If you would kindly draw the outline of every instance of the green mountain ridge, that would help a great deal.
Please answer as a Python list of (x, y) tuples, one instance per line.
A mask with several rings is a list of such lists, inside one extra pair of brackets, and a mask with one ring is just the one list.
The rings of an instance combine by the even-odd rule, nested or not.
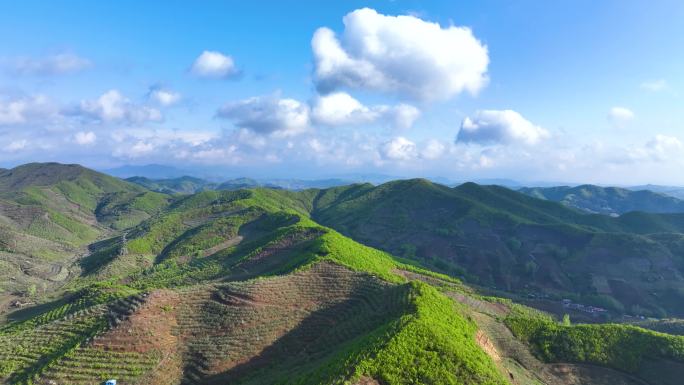
[[(69, 276), (75, 274), (72, 264), (81, 255), (87, 253), (86, 246), (99, 238), (108, 236), (122, 228), (139, 223), (166, 204), (168, 200), (166, 196), (150, 192), (136, 185), (90, 170), (78, 165), (63, 165), (55, 163), (33, 163), (0, 172), (0, 252), (3, 268), (0, 290), (14, 296), (27, 292), (46, 291), (52, 287), (61, 285)], [(1, 301), (0, 308), (7, 306), (7, 302)]]
[[(523, 269), (521, 278), (552, 292), (581, 293), (568, 266), (561, 263), (589, 247), (610, 248), (616, 239), (636, 242), (647, 250), (674, 250), (672, 234), (651, 234), (653, 229), (682, 228), (677, 216), (645, 214), (649, 221), (589, 215), (554, 202), (535, 199), (504, 188), (471, 184), (451, 188), (422, 180), (395, 181), (375, 187), (368, 184), (298, 191), (263, 188), (217, 191), (168, 196), (95, 173), (69, 170), (70, 191), (43, 176), (32, 178), (45, 185), (31, 185), (29, 175), (19, 191), (20, 197), (36, 189), (50, 198), (16, 204), (34, 210), (66, 200), (97, 203), (77, 210), (99, 233), (82, 245), (83, 254), (73, 258), (73, 272), (50, 291), (25, 292), (21, 301), (38, 303), (5, 311), (6, 322), (0, 323), (0, 384), (94, 384), (113, 377), (121, 384), (347, 384), (354, 385), (435, 384), (625, 384), (675, 385), (684, 373), (684, 338), (621, 324), (573, 324), (506, 299), (488, 295), (486, 274), (511, 264), (509, 282), (514, 283), (520, 256), (533, 255), (540, 267), (531, 275)], [(557, 280), (569, 286), (560, 289), (550, 284), (545, 265), (556, 259), (559, 267)], [(475, 289), (453, 277), (481, 280)], [(508, 292), (519, 293), (520, 287), (512, 284)], [(50, 164), (51, 172), (60, 172), (60, 167)], [(461, 265), (463, 256), (475, 263)], [(637, 302), (647, 310), (651, 302)], [(14, 198), (15, 191), (0, 190)], [(131, 215), (137, 210), (146, 216)]]

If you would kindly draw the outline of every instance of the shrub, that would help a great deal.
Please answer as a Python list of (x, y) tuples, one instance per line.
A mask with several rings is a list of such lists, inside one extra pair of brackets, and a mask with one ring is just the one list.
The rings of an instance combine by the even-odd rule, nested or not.
[(580, 324), (571, 326), (557, 323), (548, 316), (538, 315), (533, 316), (520, 314), (519, 310), (514, 312), (504, 320), (507, 325), (516, 336), (529, 344), (540, 358), (548, 362), (579, 362), (603, 365), (632, 373), (637, 372), (645, 360), (662, 359), (684, 362), (684, 337), (655, 332), (629, 325), (617, 324)]

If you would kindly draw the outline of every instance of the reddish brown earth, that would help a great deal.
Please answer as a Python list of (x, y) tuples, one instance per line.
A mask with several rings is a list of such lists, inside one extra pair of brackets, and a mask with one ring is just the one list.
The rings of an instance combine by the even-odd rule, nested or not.
[(365, 377), (361, 377), (354, 385), (380, 385), (380, 383), (376, 380), (372, 378), (363, 376)]

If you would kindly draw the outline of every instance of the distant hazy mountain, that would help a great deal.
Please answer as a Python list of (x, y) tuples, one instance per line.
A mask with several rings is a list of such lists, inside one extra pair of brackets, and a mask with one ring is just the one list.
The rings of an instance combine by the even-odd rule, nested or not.
[(139, 185), (153, 191), (173, 194), (174, 193), (190, 194), (202, 191), (211, 190), (234, 190), (261, 187), (298, 191), (310, 188), (328, 188), (352, 183), (341, 179), (332, 179), (310, 180), (288, 179), (258, 180), (250, 178), (239, 178), (231, 179), (221, 183), (215, 183), (199, 178), (188, 176), (184, 176), (175, 178), (157, 179), (140, 176), (136, 176), (125, 179), (128, 181)]
[(266, 184), (251, 178), (236, 178), (234, 179), (228, 180), (224, 182), (217, 185), (215, 189), (220, 190), (234, 190), (248, 188), (264, 187)]
[(177, 193), (186, 194), (190, 194), (202, 191), (216, 189), (217, 184), (206, 181), (206, 180), (189, 176), (183, 176), (178, 178), (160, 179), (152, 179), (140, 176), (133, 176), (135, 177), (126, 178), (126, 181), (137, 184), (153, 191), (171, 194)]
[(302, 180), (300, 179), (276, 179), (263, 181), (267, 186), (276, 186), (280, 188), (291, 190), (302, 190), (310, 188), (327, 188), (345, 185), (352, 183), (350, 180), (332, 178), (330, 179)]
[(647, 184), (648, 185), (643, 185), (627, 187), (628, 189), (637, 191), (638, 190), (648, 190), (668, 195), (672, 196), (679, 199), (684, 199), (684, 187), (678, 186), (667, 186)]
[(536, 198), (559, 202), (569, 207), (592, 213), (611, 214), (618, 215), (633, 211), (639, 211), (655, 213), (675, 213), (684, 212), (684, 201), (661, 193), (648, 190), (642, 190), (634, 191), (630, 189), (611, 187), (602, 187), (594, 185), (581, 185), (574, 187), (563, 186), (551, 187), (520, 188), (518, 191)]
[(172, 166), (153, 164), (147, 165), (126, 165), (115, 168), (104, 170), (101, 172), (121, 178), (128, 178), (136, 176), (140, 176), (152, 179), (165, 179), (182, 177), (192, 173), (186, 170), (182, 170)]
[[(101, 171), (107, 174), (125, 179), (135, 177), (143, 177), (157, 182), (167, 179), (174, 180), (167, 182), (173, 184), (178, 179), (184, 177), (202, 179), (207, 183), (217, 183), (212, 187), (205, 187), (197, 191), (209, 189), (229, 190), (239, 188), (268, 187), (298, 191), (310, 188), (327, 188), (356, 183), (369, 183), (377, 185), (396, 180), (405, 180), (411, 178), (393, 175), (381, 174), (347, 174), (316, 177), (311, 179), (289, 178), (273, 178), (266, 176), (250, 178), (244, 177), (232, 177), (236, 171), (217, 168), (186, 168), (182, 169), (172, 166), (156, 164), (148, 165), (128, 165)], [(431, 181), (453, 187), (469, 181), (483, 185), (499, 185), (514, 189), (530, 186), (548, 187), (562, 185), (573, 185), (557, 182), (523, 182), (511, 179), (502, 178), (458, 179), (435, 176), (426, 178)], [(157, 188), (150, 188), (155, 191), (163, 191)], [(684, 188), (681, 193), (684, 195)]]
[(221, 190), (232, 190), (245, 188), (264, 187), (297, 191), (312, 188), (327, 188), (345, 185), (352, 183), (351, 181), (340, 179), (321, 179), (313, 180), (291, 179), (269, 179), (259, 180), (248, 178), (235, 178), (219, 184), (216, 189)]

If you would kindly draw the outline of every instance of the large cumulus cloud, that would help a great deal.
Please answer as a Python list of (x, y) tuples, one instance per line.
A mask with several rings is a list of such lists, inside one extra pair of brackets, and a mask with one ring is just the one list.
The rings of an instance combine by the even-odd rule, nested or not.
[(475, 94), (488, 83), (487, 70), (489, 60), (487, 47), (477, 39), (469, 28), (453, 26), (443, 27), (436, 23), (428, 22), (413, 16), (389, 16), (380, 14), (372, 9), (364, 8), (349, 13), (343, 19), (345, 28), (339, 38), (331, 29), (323, 27), (317, 30), (311, 40), (315, 65), (315, 80), (319, 92), (327, 93), (340, 88), (364, 89), (396, 94), (403, 97), (421, 100), (445, 99), (465, 91)]

